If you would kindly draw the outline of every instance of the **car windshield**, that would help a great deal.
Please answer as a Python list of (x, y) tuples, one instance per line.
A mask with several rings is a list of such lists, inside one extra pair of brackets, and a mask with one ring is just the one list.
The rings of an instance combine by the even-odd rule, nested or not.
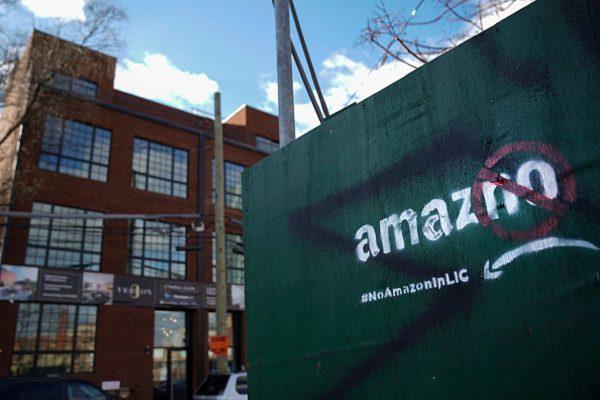
[(236, 385), (236, 391), (240, 394), (246, 395), (247, 393), (247, 377), (246, 375), (242, 375), (237, 378)]
[(209, 375), (203, 382), (198, 389), (196, 393), (198, 395), (222, 395), (226, 387), (229, 376), (227, 375)]

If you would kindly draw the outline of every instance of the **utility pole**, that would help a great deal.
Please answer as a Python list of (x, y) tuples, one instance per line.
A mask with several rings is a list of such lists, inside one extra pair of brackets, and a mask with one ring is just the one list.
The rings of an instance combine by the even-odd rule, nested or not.
[[(215, 158), (215, 181), (216, 190), (215, 213), (216, 255), (216, 284), (217, 294), (216, 305), (217, 327), (217, 336), (227, 335), (227, 285), (225, 243), (224, 198), (224, 178), (223, 133), (221, 114), (220, 92), (214, 93), (214, 128)], [(217, 371), (222, 374), (228, 372), (228, 366), (227, 355), (217, 355)]]
[(274, 0), (275, 10), (276, 44), (278, 92), (279, 129), (280, 147), (285, 146), (295, 138), (295, 127), (294, 110), (293, 87), (291, 49), (290, 26), (289, 12), (290, 8), (289, 0)]

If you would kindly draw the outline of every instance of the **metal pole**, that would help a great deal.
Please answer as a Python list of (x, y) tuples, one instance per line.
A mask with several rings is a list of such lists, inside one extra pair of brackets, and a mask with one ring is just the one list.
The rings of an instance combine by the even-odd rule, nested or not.
[(277, 59), (278, 95), (279, 125), (280, 147), (282, 147), (294, 140), (295, 134), (293, 87), (291, 51), (291, 45), (289, 17), (289, 0), (275, 0), (276, 51)]
[[(214, 93), (214, 105), (215, 109), (214, 124), (215, 136), (214, 140), (215, 144), (215, 181), (216, 190), (215, 213), (216, 256), (216, 284), (217, 294), (216, 305), (217, 327), (217, 335), (227, 335), (227, 290), (225, 254), (225, 231), (224, 208), (224, 179), (223, 130), (221, 118), (221, 113), (220, 92)], [(227, 356), (217, 355), (217, 371), (220, 373), (227, 373), (228, 369)]]
[[(300, 59), (298, 54), (293, 43), (292, 44), (290, 40), (291, 48), (291, 53), (308, 95), (315, 111), (317, 115), (319, 122), (323, 122), (323, 116), (321, 111), (312, 91), (310, 82), (307, 77)], [(290, 0), (290, 2), (298, 30), (301, 36), (299, 24), (295, 15), (293, 4)], [(310, 66), (310, 58), (307, 52), (308, 50), (304, 47), (305, 54)], [(314, 71), (312, 69), (313, 76), (313, 80), (315, 80)], [(275, 7), (274, 0), (272, 0), (273, 5)], [(318, 85), (317, 81), (314, 82)], [(320, 87), (319, 89), (318, 89), (320, 94)]]
[(325, 115), (325, 117), (329, 117), (329, 112), (318, 81), (306, 43), (304, 37), (293, 1), (294, 0), (290, 0), (290, 3), (292, 14), (296, 28), (306, 60), (308, 65), (311, 76), (320, 101), (321, 106)]
[[(207, 349), (208, 337), (208, 331), (205, 317), (206, 315), (204, 308), (197, 310), (198, 348), (199, 353), (198, 358), (198, 383), (207, 375), (205, 363), (208, 353)], [(197, 181), (198, 185), (198, 228), (203, 226), (204, 203), (205, 191), (205, 181), (204, 177), (205, 169), (205, 135), (202, 131), (198, 137), (199, 141), (198, 152), (198, 170), (197, 168), (198, 177)], [(198, 248), (196, 253), (197, 261), (197, 279), (200, 283), (204, 281), (203, 277), (204, 267), (202, 245), (202, 238), (204, 233), (200, 230), (196, 230), (197, 240), (197, 244)]]

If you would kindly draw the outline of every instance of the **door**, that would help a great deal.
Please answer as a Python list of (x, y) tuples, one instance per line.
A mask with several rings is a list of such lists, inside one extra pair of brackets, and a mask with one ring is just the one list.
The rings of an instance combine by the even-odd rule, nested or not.
[(153, 364), (153, 400), (186, 400), (188, 388), (188, 370), (187, 365), (188, 345), (187, 314), (182, 311), (171, 311), (155, 310)]

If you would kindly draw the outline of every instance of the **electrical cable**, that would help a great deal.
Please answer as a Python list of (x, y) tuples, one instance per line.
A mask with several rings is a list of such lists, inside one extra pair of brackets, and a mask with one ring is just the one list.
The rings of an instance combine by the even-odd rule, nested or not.
[(315, 72), (308, 48), (306, 43), (304, 37), (300, 24), (298, 16), (294, 5), (293, 0), (290, 0), (290, 6), (295, 25), (308, 66), (313, 82), (316, 91), (320, 101), (321, 107), (325, 116), (325, 117), (329, 117), (329, 111), (327, 106), (319, 84), (317, 76)]

